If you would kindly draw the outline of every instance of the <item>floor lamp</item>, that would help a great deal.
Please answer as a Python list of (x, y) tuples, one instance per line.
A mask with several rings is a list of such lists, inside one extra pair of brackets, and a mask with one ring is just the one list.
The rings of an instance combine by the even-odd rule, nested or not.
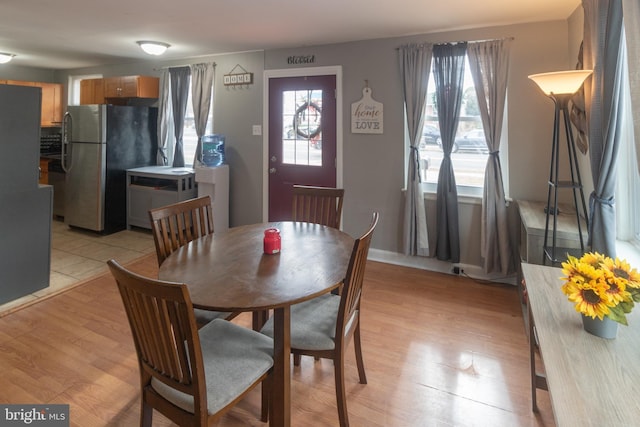
[[(543, 265), (548, 259), (552, 264), (561, 262), (556, 255), (563, 255), (576, 249), (557, 248), (557, 225), (559, 212), (558, 205), (558, 190), (563, 189), (572, 189), (579, 237), (581, 254), (585, 252), (582, 231), (580, 213), (578, 206), (578, 193), (580, 197), (585, 223), (585, 230), (588, 230), (588, 217), (577, 158), (576, 149), (571, 126), (568, 107), (570, 99), (580, 88), (585, 80), (592, 72), (591, 70), (571, 70), (530, 75), (529, 78), (534, 81), (547, 96), (553, 100), (555, 106), (552, 148), (548, 186), (547, 204), (545, 208), (546, 216), (545, 234), (543, 244)], [(559, 179), (559, 148), (561, 115), (564, 126), (567, 145), (570, 177), (570, 181), (563, 181)], [(549, 245), (549, 230), (551, 215), (553, 218), (552, 239)]]

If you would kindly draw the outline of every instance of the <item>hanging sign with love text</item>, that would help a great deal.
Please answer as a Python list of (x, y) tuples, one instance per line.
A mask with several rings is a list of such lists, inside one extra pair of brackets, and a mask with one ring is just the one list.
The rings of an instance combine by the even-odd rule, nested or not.
[(377, 134), (383, 134), (383, 104), (372, 99), (371, 94), (372, 90), (368, 87), (363, 88), (363, 95), (362, 99), (351, 104), (351, 133)]

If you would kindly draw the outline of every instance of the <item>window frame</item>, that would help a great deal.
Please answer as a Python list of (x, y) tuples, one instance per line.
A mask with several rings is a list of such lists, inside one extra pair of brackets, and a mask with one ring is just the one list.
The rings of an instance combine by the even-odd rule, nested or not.
[[(183, 126), (183, 150), (185, 167), (195, 167), (194, 163), (195, 151), (197, 147), (197, 134), (195, 130), (195, 119), (193, 111), (192, 86), (192, 79), (190, 75), (189, 88), (189, 92), (187, 102), (187, 109)], [(168, 164), (173, 164), (176, 141), (175, 134), (175, 128), (173, 119), (171, 99), (171, 93), (169, 92), (167, 107), (171, 114), (167, 116), (168, 123), (167, 130), (169, 137), (167, 141), (167, 154)], [(214, 99), (215, 89), (212, 85), (211, 92), (211, 96), (208, 121), (204, 135), (214, 134)], [(195, 146), (187, 152), (185, 141), (185, 137), (188, 133), (190, 140), (195, 134)], [(193, 122), (193, 129), (187, 129), (189, 122)], [(189, 110), (192, 114), (189, 116)]]
[[(509, 200), (509, 191), (508, 178), (509, 174), (508, 165), (508, 89), (507, 91), (504, 108), (504, 115), (502, 124), (500, 149), (498, 155), (500, 159), (503, 178), (504, 191), (506, 199)], [(488, 157), (482, 170), (483, 184), (479, 186), (475, 186), (456, 183), (456, 187), (458, 192), (458, 196), (473, 198), (482, 198), (484, 193), (484, 177), (486, 173), (486, 166), (488, 162)], [(422, 181), (421, 186), (424, 194), (435, 194), (437, 191), (437, 182), (430, 182)], [(410, 143), (406, 126), (406, 110), (405, 112), (405, 164), (408, 165), (409, 157), (409, 147)], [(472, 121), (476, 121), (480, 122), (480, 128), (483, 129), (481, 116), (460, 116), (459, 122)], [(465, 83), (468, 76), (474, 88), (476, 87), (470, 74), (468, 62), (468, 57), (465, 53)], [(437, 115), (427, 115), (428, 108), (425, 108), (425, 113), (423, 127), (429, 125), (427, 121), (438, 121)], [(434, 87), (435, 83), (433, 79), (433, 64), (429, 77), (428, 88)], [(405, 166), (405, 182), (409, 172)], [(430, 96), (428, 91), (426, 103), (429, 103)], [(454, 168), (454, 174), (456, 173)]]

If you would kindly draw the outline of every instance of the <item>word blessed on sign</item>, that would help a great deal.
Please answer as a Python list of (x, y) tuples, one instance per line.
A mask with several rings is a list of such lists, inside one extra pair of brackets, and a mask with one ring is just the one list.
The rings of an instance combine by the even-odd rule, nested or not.
[(315, 55), (301, 55), (299, 56), (291, 56), (287, 57), (287, 64), (310, 64), (315, 63)]
[(352, 103), (351, 110), (351, 132), (354, 133), (379, 134), (383, 134), (383, 104), (372, 99), (371, 94), (371, 90), (368, 86), (363, 89), (363, 98), (356, 102)]

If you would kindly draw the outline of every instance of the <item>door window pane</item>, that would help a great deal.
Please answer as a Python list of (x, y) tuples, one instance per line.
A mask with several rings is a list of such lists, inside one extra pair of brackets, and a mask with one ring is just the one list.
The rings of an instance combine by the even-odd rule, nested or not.
[(322, 166), (322, 133), (321, 129), (322, 117), (322, 90), (307, 90), (283, 91), (282, 142), (282, 163), (289, 164), (315, 166)]

